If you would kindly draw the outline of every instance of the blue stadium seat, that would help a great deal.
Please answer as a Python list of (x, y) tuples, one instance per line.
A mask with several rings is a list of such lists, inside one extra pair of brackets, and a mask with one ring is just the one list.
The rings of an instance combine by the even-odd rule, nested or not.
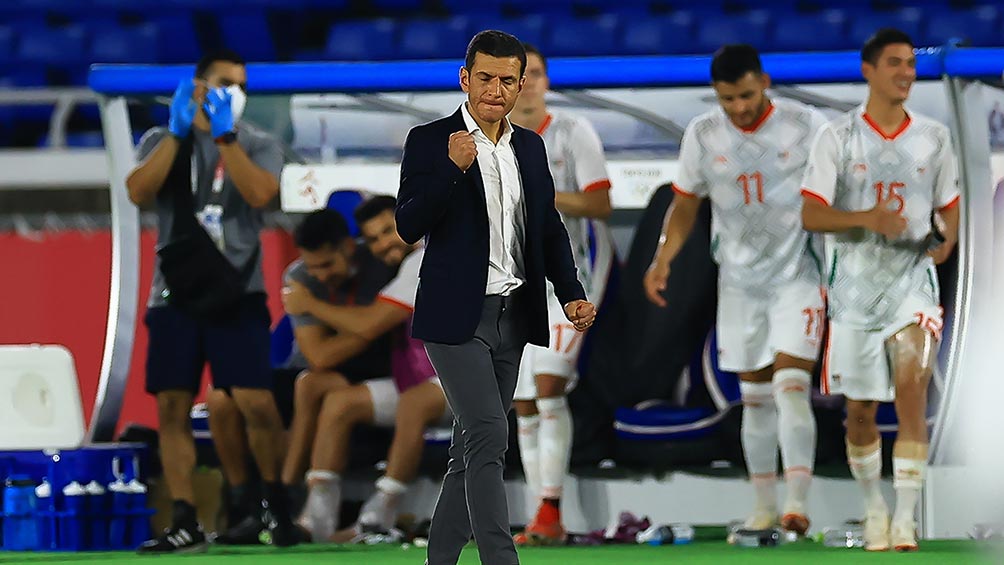
[(634, 19), (624, 22), (621, 33), (620, 52), (626, 55), (654, 55), (691, 53), (694, 49), (694, 20), (692, 14), (688, 12), (680, 12), (667, 16), (656, 16), (640, 19)]
[(333, 25), (329, 33), (326, 49), (326, 54), (330, 59), (339, 60), (380, 60), (393, 58), (396, 54), (396, 24), (394, 20), (386, 19), (374, 20), (341, 22)]
[(350, 234), (354, 237), (360, 236), (360, 230), (355, 221), (354, 214), (355, 209), (366, 199), (361, 192), (353, 190), (339, 190), (330, 194), (326, 203), (326, 208), (337, 211), (345, 218)]
[(40, 66), (30, 66), (22, 64), (13, 63), (0, 66), (0, 87), (38, 87), (47, 85), (46, 70)]
[(414, 12), (421, 11), (425, 4), (425, 0), (370, 0), (374, 7), (381, 12), (396, 12), (407, 11)]
[(15, 35), (13, 30), (10, 26), (4, 25), (0, 25), (0, 63), (5, 63), (13, 60), (15, 53)]
[(776, 51), (833, 50), (857, 47), (850, 43), (847, 35), (846, 14), (840, 10), (828, 10), (823, 12), (810, 14), (792, 13), (777, 16), (773, 30), (772, 39), (769, 43), (769, 49)]
[(397, 57), (401, 59), (429, 59), (462, 58), (470, 38), (468, 32), (468, 21), (460, 16), (446, 20), (413, 20), (402, 23), (398, 48)]
[(147, 18), (147, 22), (155, 25), (158, 31), (158, 37), (157, 60), (163, 63), (195, 63), (202, 53), (197, 36), (193, 19), (190, 15), (169, 14), (165, 16), (154, 15)]
[(522, 41), (529, 43), (541, 48), (544, 37), (545, 21), (544, 15), (533, 15), (516, 18), (500, 18), (488, 17), (482, 18), (472, 17), (469, 29), (472, 36), (481, 30), (494, 29), (503, 31), (513, 35)]
[(872, 36), (878, 29), (886, 27), (894, 27), (906, 33), (917, 43), (920, 38), (922, 11), (916, 8), (905, 8), (892, 12), (874, 12), (870, 14), (862, 14), (852, 19), (849, 34), (849, 41), (856, 46), (860, 46)]
[(506, 10), (528, 15), (533, 14), (561, 15), (572, 13), (573, 0), (503, 0), (503, 5)]
[(288, 314), (280, 319), (271, 333), (270, 361), (273, 368), (283, 368), (292, 353), (294, 339), (294, 335), (291, 321)]
[(157, 28), (149, 23), (139, 26), (116, 29), (107, 29), (92, 34), (89, 61), (95, 63), (157, 63), (157, 49), (158, 41)]
[(573, 56), (610, 55), (615, 53), (617, 48), (617, 18), (610, 16), (602, 16), (594, 18), (577, 18), (571, 19), (555, 18), (548, 31), (543, 49), (548, 56)]
[(929, 17), (921, 39), (914, 39), (926, 45), (944, 45), (948, 40), (957, 38), (969, 40), (972, 46), (995, 46), (1004, 45), (1004, 29), (1001, 25), (1000, 16), (1000, 9), (996, 6), (984, 6), (968, 10), (939, 12), (936, 17)]
[(724, 44), (742, 43), (749, 44), (764, 51), (767, 44), (767, 35), (769, 20), (769, 14), (761, 9), (737, 14), (723, 14), (716, 17), (699, 19), (695, 44), (696, 54), (711, 54)]
[(68, 26), (57, 28), (39, 28), (32, 30), (21, 30), (20, 44), (17, 52), (19, 59), (27, 63), (58, 65), (70, 65), (81, 62), (86, 55), (85, 46), (85, 35), (82, 27), (75, 26)]
[(237, 51), (246, 61), (275, 61), (277, 57), (275, 44), (264, 11), (249, 10), (238, 13), (221, 15), (218, 19), (224, 45)]

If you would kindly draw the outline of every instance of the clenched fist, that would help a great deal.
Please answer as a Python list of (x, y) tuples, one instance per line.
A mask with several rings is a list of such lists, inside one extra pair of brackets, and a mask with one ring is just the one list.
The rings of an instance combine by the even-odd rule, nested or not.
[(473, 163), (477, 156), (477, 150), (473, 135), (465, 131), (459, 131), (451, 134), (449, 138), (449, 157), (462, 171), (466, 171)]

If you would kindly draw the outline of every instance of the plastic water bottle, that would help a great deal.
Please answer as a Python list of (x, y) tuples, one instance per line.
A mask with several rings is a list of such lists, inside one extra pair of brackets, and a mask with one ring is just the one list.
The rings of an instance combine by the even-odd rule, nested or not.
[(121, 549), (131, 547), (131, 541), (129, 537), (129, 528), (130, 516), (129, 516), (131, 496), (129, 485), (119, 476), (116, 480), (108, 485), (111, 501), (111, 514), (108, 533), (110, 549)]
[(37, 501), (36, 510), (36, 521), (38, 534), (39, 548), (43, 550), (53, 549), (55, 525), (53, 500), (52, 493), (52, 486), (45, 478), (35, 489), (35, 493)]
[(864, 546), (863, 528), (861, 523), (856, 521), (848, 521), (839, 527), (833, 528), (825, 528), (822, 533), (822, 541), (824, 546), (829, 547), (852, 548), (860, 548)]
[(10, 550), (32, 550), (38, 547), (38, 533), (35, 513), (36, 507), (35, 483), (30, 477), (22, 475), (13, 475), (7, 478), (4, 490), (3, 505), (4, 514), (3, 529), (4, 548)]
[(658, 525), (654, 525), (640, 532), (636, 536), (636, 542), (640, 544), (658, 545), (679, 544), (684, 544), (692, 542), (694, 538), (694, 531), (693, 527), (687, 524), (678, 524)]
[(798, 535), (794, 532), (785, 531), (779, 528), (759, 529), (739, 528), (730, 534), (729, 542), (740, 547), (756, 548), (763, 547), (776, 547), (776, 546), (797, 541)]
[(78, 481), (73, 481), (63, 488), (64, 501), (66, 514), (60, 518), (59, 531), (59, 545), (61, 549), (78, 550), (85, 548), (86, 535), (87, 491)]
[(108, 498), (105, 488), (94, 479), (84, 487), (88, 495), (89, 528), (90, 535), (89, 539), (90, 549), (103, 549), (108, 545), (109, 509)]
[(128, 505), (130, 520), (129, 526), (130, 538), (130, 546), (137, 547), (145, 541), (150, 538), (150, 518), (147, 511), (147, 487), (134, 477), (128, 484), (129, 505)]

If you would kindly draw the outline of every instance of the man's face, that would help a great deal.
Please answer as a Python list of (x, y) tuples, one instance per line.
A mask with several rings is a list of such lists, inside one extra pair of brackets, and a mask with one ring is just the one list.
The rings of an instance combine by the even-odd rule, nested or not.
[(750, 71), (734, 83), (722, 81), (713, 82), (713, 86), (720, 104), (729, 118), (738, 128), (750, 128), (767, 108), (768, 100), (764, 91), (771, 85), (769, 75)]
[(532, 111), (541, 108), (544, 103), (545, 94), (549, 89), (549, 79), (542, 58), (534, 53), (527, 53), (527, 63), (524, 84), (516, 105), (516, 111)]
[(397, 233), (394, 213), (390, 210), (386, 210), (361, 224), (360, 230), (372, 254), (388, 265), (393, 266), (399, 265), (407, 254), (409, 246)]
[(903, 43), (885, 45), (874, 65), (868, 62), (862, 62), (862, 74), (868, 83), (870, 94), (875, 95), (894, 103), (904, 103), (908, 97), (912, 86), (916, 79), (916, 59), (912, 45)]
[(201, 107), (209, 90), (216, 88), (224, 88), (234, 85), (239, 85), (246, 93), (247, 87), (247, 76), (245, 66), (228, 61), (215, 61), (208, 67), (204, 77), (196, 79), (196, 86), (193, 97), (200, 105), (200, 115), (203, 114)]
[(300, 249), (301, 257), (309, 275), (332, 287), (337, 287), (348, 279), (351, 273), (352, 265), (352, 258), (355, 252), (355, 242), (348, 238), (337, 246), (327, 244), (316, 250)]
[(463, 91), (468, 94), (469, 108), (473, 116), (486, 123), (497, 123), (510, 113), (523, 87), (524, 78), (520, 76), (520, 60), (516, 57), (499, 58), (478, 52), (470, 69), (460, 68), (460, 83)]

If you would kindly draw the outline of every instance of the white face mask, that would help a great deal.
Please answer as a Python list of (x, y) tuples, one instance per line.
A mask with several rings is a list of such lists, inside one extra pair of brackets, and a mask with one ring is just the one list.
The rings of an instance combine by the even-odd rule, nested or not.
[(247, 96), (241, 87), (237, 85), (230, 85), (225, 90), (231, 94), (231, 110), (234, 124), (236, 125), (240, 119), (246, 106)]

